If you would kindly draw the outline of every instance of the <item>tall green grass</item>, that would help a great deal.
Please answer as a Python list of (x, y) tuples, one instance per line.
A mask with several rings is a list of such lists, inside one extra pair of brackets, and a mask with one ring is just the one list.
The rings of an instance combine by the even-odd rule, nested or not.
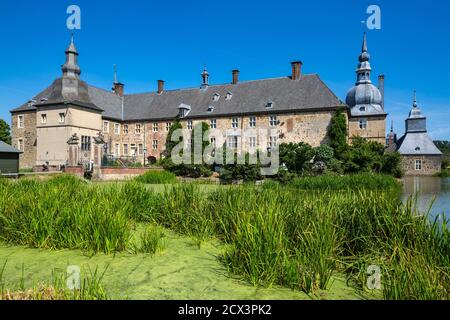
[(176, 175), (171, 172), (165, 171), (147, 171), (147, 172), (135, 178), (136, 181), (147, 184), (168, 184), (175, 183), (177, 182)]
[[(136, 222), (145, 222), (162, 226), (201, 241), (217, 238), (227, 244), (222, 260), (231, 273), (241, 276), (254, 285), (270, 286), (276, 284), (312, 293), (319, 289), (328, 289), (334, 273), (346, 273), (351, 284), (366, 289), (367, 267), (373, 264), (380, 266), (382, 273), (382, 292), (385, 299), (450, 299), (450, 236), (446, 219), (430, 222), (429, 218), (414, 211), (413, 200), (404, 206), (399, 200), (397, 183), (387, 177), (366, 175), (339, 178), (320, 177), (307, 188), (295, 182), (287, 186), (273, 183), (261, 187), (247, 186), (220, 188), (216, 192), (204, 193), (196, 184), (183, 184), (167, 187), (163, 193), (152, 193), (142, 183), (134, 182), (102, 188), (91, 187), (65, 176), (45, 183), (30, 182), (0, 182), (0, 237), (11, 243), (51, 248), (72, 247), (95, 251), (111, 252), (120, 251), (130, 246), (130, 233)], [(143, 234), (141, 240), (143, 251), (154, 252), (160, 237)]]
[(290, 182), (289, 185), (299, 189), (308, 190), (328, 189), (331, 190), (357, 190), (361, 189), (378, 190), (386, 190), (390, 189), (395, 190), (400, 190), (400, 184), (391, 176), (378, 174), (362, 173), (363, 174), (358, 174), (339, 176), (328, 174), (315, 177), (299, 177)]

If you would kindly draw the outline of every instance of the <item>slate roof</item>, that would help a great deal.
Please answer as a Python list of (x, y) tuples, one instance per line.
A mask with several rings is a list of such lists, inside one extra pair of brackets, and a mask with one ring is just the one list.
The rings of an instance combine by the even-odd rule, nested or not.
[(398, 147), (398, 152), (403, 155), (442, 155), (442, 153), (435, 145), (431, 139), (426, 132), (416, 132), (412, 133), (408, 133), (399, 139), (397, 143)]
[[(294, 81), (287, 77), (240, 82), (236, 84), (211, 85), (205, 89), (197, 88), (164, 91), (163, 94), (149, 93), (125, 95), (123, 99), (114, 93), (102, 89), (87, 85), (88, 99), (83, 98), (92, 104), (91, 108), (102, 110), (104, 118), (128, 121), (170, 119), (178, 115), (178, 107), (182, 104), (190, 105), (191, 110), (186, 118), (205, 117), (217, 117), (230, 115), (287, 112), (324, 109), (328, 109), (345, 105), (324, 83), (315, 73), (310, 75), (303, 75), (301, 79)], [(61, 79), (57, 79), (53, 84), (35, 97), (38, 106), (60, 101), (57, 93), (60, 92)], [(25, 104), (11, 111), (15, 112), (36, 109), (36, 107)], [(221, 97), (215, 102), (213, 98), (216, 93)], [(269, 102), (273, 102), (273, 108), (266, 108)], [(207, 112), (210, 106), (214, 107), (214, 112)], [(44, 97), (49, 99), (45, 102), (39, 102)], [(228, 93), (231, 93), (231, 99), (226, 99)]]
[(0, 153), (22, 153), (22, 152), (11, 146), (2, 141), (0, 141)]
[(58, 104), (71, 103), (83, 107), (98, 111), (103, 111), (103, 109), (91, 101), (90, 93), (91, 89), (84, 81), (78, 80), (78, 95), (72, 99), (69, 97), (63, 95), (62, 84), (63, 78), (58, 78), (48, 87), (43, 91), (31, 99), (35, 101), (32, 103), (28, 102), (15, 109), (11, 110), (11, 112), (16, 112), (36, 110), (36, 107), (40, 107), (45, 106)]

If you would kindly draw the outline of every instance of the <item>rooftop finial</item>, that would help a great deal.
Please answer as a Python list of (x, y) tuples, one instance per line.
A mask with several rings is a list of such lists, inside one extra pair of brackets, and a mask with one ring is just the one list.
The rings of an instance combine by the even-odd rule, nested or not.
[(366, 52), (368, 51), (367, 46), (367, 35), (365, 31), (364, 34), (364, 35), (362, 47), (362, 52)]
[(395, 121), (391, 120), (391, 128), (390, 132), (393, 133), (394, 131), (394, 122)]
[(416, 108), (417, 108), (417, 103), (416, 94), (416, 90), (414, 90), (413, 99), (413, 107)]
[(359, 61), (362, 63), (363, 62), (368, 62), (370, 59), (370, 54), (368, 53), (367, 42), (367, 34), (364, 32), (363, 42), (362, 47), (362, 51), (359, 57)]

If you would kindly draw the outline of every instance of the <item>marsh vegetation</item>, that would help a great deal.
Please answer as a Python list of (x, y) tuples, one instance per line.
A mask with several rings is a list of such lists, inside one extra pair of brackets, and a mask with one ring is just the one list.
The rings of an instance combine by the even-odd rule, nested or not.
[(368, 265), (378, 265), (381, 270), (382, 295), (386, 299), (448, 299), (450, 292), (450, 241), (447, 221), (440, 219), (430, 222), (427, 216), (415, 214), (411, 199), (405, 206), (400, 200), (398, 183), (391, 177), (366, 174), (341, 178), (316, 177), (306, 183), (300, 179), (286, 185), (271, 181), (261, 186), (246, 185), (205, 191), (200, 184), (174, 184), (160, 192), (151, 191), (142, 183), (134, 181), (123, 184), (94, 185), (69, 176), (59, 177), (45, 182), (27, 181), (0, 181), (0, 236), (2, 241), (8, 244), (48, 249), (80, 249), (89, 254), (101, 253), (138, 252), (154, 253), (165, 248), (163, 228), (194, 239), (200, 248), (203, 242), (216, 238), (226, 246), (219, 258), (231, 275), (239, 276), (254, 285), (266, 287), (278, 285), (308, 293), (329, 289), (334, 274), (345, 274), (349, 286), (366, 290)]

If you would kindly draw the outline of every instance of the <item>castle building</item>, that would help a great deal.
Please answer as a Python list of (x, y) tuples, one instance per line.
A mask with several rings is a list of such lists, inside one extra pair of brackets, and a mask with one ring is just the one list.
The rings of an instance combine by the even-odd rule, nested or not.
[[(302, 74), (302, 61), (291, 62), (292, 72), (290, 76), (250, 81), (239, 81), (239, 70), (233, 70), (230, 83), (217, 85), (210, 83), (210, 75), (206, 67), (201, 74), (201, 84), (195, 88), (175, 90), (166, 90), (164, 81), (159, 79), (157, 92), (137, 94), (125, 94), (124, 85), (118, 81), (115, 69), (112, 91), (101, 89), (86, 83), (80, 78), (81, 70), (78, 64), (78, 54), (73, 38), (65, 53), (66, 61), (62, 68), (62, 77), (57, 79), (48, 87), (22, 106), (11, 110), (13, 145), (22, 152), (20, 159), (20, 168), (29, 168), (45, 164), (58, 166), (67, 164), (71, 154), (67, 145), (77, 146), (79, 164), (87, 164), (97, 155), (94, 151), (95, 138), (101, 133), (105, 142), (103, 153), (115, 158), (132, 158), (141, 163), (150, 158), (159, 159), (164, 153), (167, 134), (175, 119), (179, 119), (185, 129), (192, 129), (198, 122), (205, 122), (212, 128), (221, 131), (229, 148), (241, 147), (248, 151), (255, 149), (270, 148), (281, 143), (305, 142), (315, 147), (328, 142), (327, 132), (332, 116), (339, 107), (345, 109), (348, 122), (349, 137), (360, 136), (384, 143), (386, 114), (384, 110), (382, 93), (370, 81), (371, 66), (365, 34), (359, 61), (356, 84), (347, 95), (347, 106), (330, 90), (317, 74)], [(240, 132), (245, 129), (270, 130), (271, 135), (264, 139), (258, 136), (244, 138)]]
[(426, 118), (422, 113), (416, 101), (416, 92), (414, 92), (414, 99), (413, 106), (405, 122), (406, 132), (396, 143), (397, 150), (402, 156), (402, 166), (406, 175), (432, 175), (441, 171), (442, 153), (435, 145), (427, 133)]
[(362, 51), (359, 57), (359, 63), (356, 71), (357, 77), (357, 81), (354, 87), (349, 90), (346, 99), (346, 103), (350, 109), (350, 113), (348, 126), (350, 140), (357, 136), (365, 138), (385, 144), (386, 126), (386, 120), (387, 114), (384, 110), (384, 75), (379, 75), (379, 89), (372, 84), (371, 75), (370, 55), (368, 51), (366, 34), (365, 33), (362, 47)]

